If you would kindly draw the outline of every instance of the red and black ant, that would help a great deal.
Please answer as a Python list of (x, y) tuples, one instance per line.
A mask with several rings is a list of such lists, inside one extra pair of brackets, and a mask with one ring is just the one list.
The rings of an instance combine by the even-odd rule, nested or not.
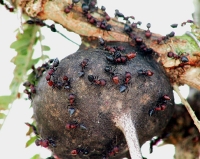
[(150, 29), (151, 25), (150, 23), (146, 23), (148, 24), (146, 25), (148, 30), (145, 31), (145, 36), (146, 38), (150, 38), (152, 34), (149, 29)]
[(46, 139), (39, 139), (39, 138), (35, 140), (36, 147), (37, 146), (41, 146), (47, 148), (49, 145), (49, 141)]
[(152, 71), (148, 70), (139, 70), (137, 71), (138, 75), (151, 76), (154, 74)]
[(37, 146), (41, 146), (46, 148), (50, 146), (51, 144), (52, 147), (56, 147), (56, 143), (55, 142), (52, 138), (49, 137), (46, 139), (39, 138), (35, 140), (36, 147)]
[(74, 105), (76, 96), (74, 95), (76, 94), (69, 94), (68, 98), (69, 102), (70, 107), (71, 106)]
[(71, 88), (71, 80), (67, 77), (69, 76), (64, 75), (62, 79), (63, 79), (63, 83), (61, 84), (65, 87), (63, 88), (69, 91)]
[(156, 111), (162, 111), (166, 109), (167, 105), (166, 106), (167, 101), (170, 101), (172, 99), (167, 95), (163, 95), (163, 96), (159, 98), (155, 107), (149, 110), (149, 116), (152, 116), (155, 112)]
[(125, 72), (125, 77), (123, 81), (123, 85), (122, 83), (119, 88), (120, 92), (121, 93), (125, 91), (128, 87), (127, 85), (128, 85), (132, 77), (131, 73), (129, 72)]
[(79, 76), (79, 77), (83, 77), (85, 74), (84, 70), (88, 64), (89, 60), (90, 59), (83, 59), (83, 60), (80, 64), (81, 68), (82, 68), (80, 72), (78, 72)]
[(88, 79), (90, 82), (100, 86), (105, 86), (106, 84), (106, 80), (104, 79), (98, 79), (98, 76), (88, 75)]
[(32, 99), (31, 94), (31, 92), (27, 89), (26, 88), (23, 92), (28, 95), (28, 99), (31, 100)]
[(65, 128), (69, 130), (74, 129), (78, 127), (78, 123), (76, 122), (72, 122), (74, 123), (67, 123), (65, 126)]
[(35, 126), (32, 124), (26, 122), (25, 124), (31, 128), (36, 136), (40, 135), (39, 134), (37, 130), (36, 126)]
[(179, 59), (182, 63), (186, 63), (189, 62), (189, 59), (187, 58), (188, 54), (181, 53), (181, 55), (179, 55), (173, 52), (168, 52), (167, 56), (170, 58), (177, 60)]
[(64, 8), (64, 11), (67, 15), (69, 13), (74, 6), (74, 4), (78, 3), (80, 0), (74, 0), (71, 2), (73, 3)]
[(105, 69), (104, 67), (105, 72), (109, 74), (110, 75), (112, 80), (115, 84), (119, 84), (119, 78), (117, 74), (119, 73), (114, 73), (114, 72), (116, 68), (116, 66), (114, 70), (113, 70), (111, 66), (105, 66)]

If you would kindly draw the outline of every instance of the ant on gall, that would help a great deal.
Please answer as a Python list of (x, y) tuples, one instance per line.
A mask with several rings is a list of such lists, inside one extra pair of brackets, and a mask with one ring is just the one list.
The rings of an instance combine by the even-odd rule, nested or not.
[(88, 79), (90, 82), (100, 86), (105, 86), (106, 84), (106, 80), (102, 79), (98, 79), (98, 76), (88, 75)]
[(69, 94), (68, 98), (70, 105), (70, 106), (74, 105), (76, 95), (75, 97), (75, 94)]
[(37, 131), (37, 129), (34, 125), (29, 123), (24, 123), (31, 128), (32, 128), (33, 131), (36, 136), (40, 135), (39, 134)]
[(119, 76), (118, 78), (117, 74), (114, 73), (115, 69), (113, 70), (111, 66), (106, 66), (104, 69), (106, 73), (110, 74), (113, 82), (116, 84), (119, 84)]
[(148, 70), (139, 70), (137, 71), (138, 75), (151, 76), (154, 74), (152, 71)]
[(124, 83), (120, 85), (119, 89), (120, 93), (125, 92), (125, 91), (128, 87), (127, 86), (130, 81), (132, 77), (130, 72), (125, 72), (125, 77), (123, 81)]
[(171, 99), (168, 95), (164, 95), (159, 98), (155, 107), (149, 110), (149, 116), (152, 116), (155, 112), (156, 111), (162, 111), (166, 109), (167, 107), (166, 103), (168, 103), (166, 102), (171, 100)]
[(77, 128), (78, 124), (79, 123), (74, 122), (76, 123), (69, 123), (65, 125), (65, 128), (68, 129), (68, 130)]
[(47, 148), (49, 145), (49, 141), (46, 139), (36, 139), (35, 142), (36, 146), (41, 146)]

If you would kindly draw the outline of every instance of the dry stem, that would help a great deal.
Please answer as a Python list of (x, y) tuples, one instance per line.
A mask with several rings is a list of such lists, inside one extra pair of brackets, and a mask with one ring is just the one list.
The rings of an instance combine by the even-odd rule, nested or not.
[(185, 98), (184, 100), (184, 98), (181, 94), (181, 92), (180, 92), (177, 84), (174, 84), (173, 86), (174, 90), (178, 95), (180, 98), (183, 105), (185, 105), (185, 106), (187, 110), (194, 122), (194, 123), (199, 131), (200, 133), (200, 122), (196, 116), (190, 105), (187, 101)]

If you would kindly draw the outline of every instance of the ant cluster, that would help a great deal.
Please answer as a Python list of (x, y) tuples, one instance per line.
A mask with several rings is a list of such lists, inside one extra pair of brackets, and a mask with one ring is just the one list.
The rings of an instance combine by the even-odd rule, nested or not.
[(36, 127), (32, 124), (28, 123), (25, 123), (26, 125), (30, 127), (36, 136), (38, 137), (35, 141), (36, 146), (39, 146), (47, 148), (51, 145), (51, 146), (55, 148), (56, 147), (56, 143), (55, 143), (54, 139), (53, 139), (50, 137), (49, 137), (45, 139), (41, 137), (40, 136), (38, 132)]
[(167, 105), (167, 101), (170, 101), (171, 100), (169, 96), (167, 95), (163, 95), (163, 96), (159, 98), (155, 107), (151, 109), (150, 108), (149, 115), (150, 116), (152, 116), (155, 112), (156, 111), (162, 111), (166, 109)]
[[(111, 25), (106, 22), (110, 20), (110, 16), (106, 13), (106, 9), (103, 5), (101, 8), (102, 12), (103, 10), (103, 16), (106, 18), (102, 20), (99, 20), (90, 14), (93, 12), (98, 10), (98, 7), (96, 7), (96, 3), (98, 3), (94, 0), (92, 2), (91, 0), (88, 4), (84, 3), (82, 5), (82, 10), (83, 14), (87, 19), (88, 22), (93, 25), (104, 30), (110, 31), (112, 27)], [(74, 0), (71, 2), (73, 3), (69, 5), (64, 8), (64, 12), (67, 14), (71, 12), (71, 11), (74, 6), (74, 4), (79, 2), (81, 0)]]

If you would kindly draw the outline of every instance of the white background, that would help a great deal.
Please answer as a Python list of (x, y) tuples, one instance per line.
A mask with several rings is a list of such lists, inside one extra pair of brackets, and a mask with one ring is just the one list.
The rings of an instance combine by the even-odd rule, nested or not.
[[(193, 7), (191, 0), (125, 0), (121, 1), (113, 0), (99, 0), (98, 6), (100, 7), (104, 5), (109, 15), (114, 16), (114, 10), (117, 9), (126, 16), (134, 15), (136, 19), (135, 21), (142, 21), (141, 28), (146, 29), (146, 24), (150, 22), (152, 26), (150, 30), (153, 32), (165, 35), (175, 30), (176, 35), (182, 35), (185, 31), (190, 30), (189, 25), (181, 28), (180, 24), (188, 19), (192, 19)], [(0, 132), (0, 158), (5, 159), (11, 159), (15, 158), (20, 159), (28, 159), (37, 153), (41, 153), (43, 158), (50, 156), (50, 152), (46, 149), (40, 147), (36, 147), (34, 143), (31, 147), (25, 149), (25, 144), (28, 139), (29, 138), (25, 136), (28, 129), (24, 122), (31, 122), (32, 109), (29, 108), (30, 104), (30, 101), (24, 100), (25, 96), (21, 99), (19, 99), (14, 102), (7, 118)], [(9, 86), (12, 79), (14, 66), (10, 61), (16, 54), (14, 50), (10, 49), (10, 45), (15, 39), (16, 32), (14, 33), (18, 26), (18, 20), (16, 14), (9, 13), (3, 6), (0, 6), (0, 51), (1, 55), (0, 62), (1, 73), (0, 84), (0, 95), (9, 95), (10, 93)], [(60, 59), (77, 50), (77, 46), (60, 36), (59, 34), (53, 33), (48, 29), (43, 28), (42, 32), (46, 38), (43, 43), (51, 47), (51, 51), (47, 54), (52, 58), (58, 57)], [(153, 154), (149, 155), (148, 150), (148, 144), (142, 147), (144, 156), (152, 159), (160, 158), (159, 155), (162, 154), (162, 159), (173, 159), (174, 147), (170, 145), (157, 149), (155, 148)], [(80, 44), (80, 38), (76, 35), (65, 30), (60, 25), (57, 29), (73, 40)], [(178, 29), (173, 29), (169, 26), (174, 23), (178, 23), (179, 25)]]

